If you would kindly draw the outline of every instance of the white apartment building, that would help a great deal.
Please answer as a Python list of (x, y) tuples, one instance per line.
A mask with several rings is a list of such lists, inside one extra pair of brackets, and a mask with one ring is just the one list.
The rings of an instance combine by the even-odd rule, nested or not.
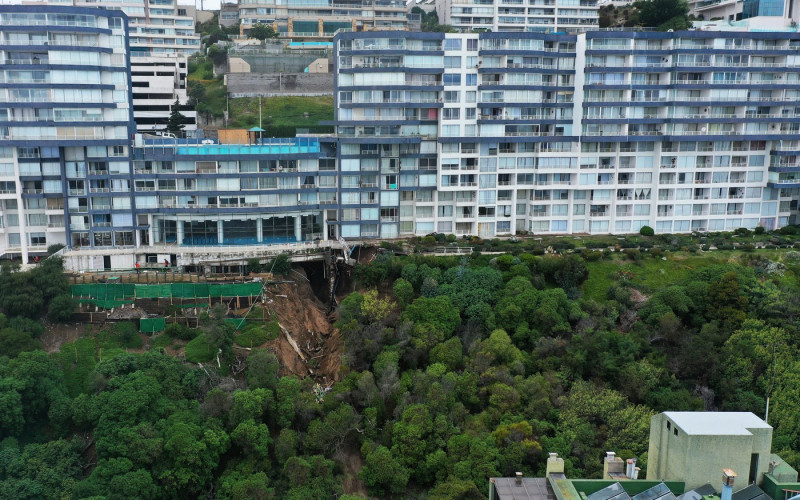
[[(60, 5), (71, 5), (85, 7), (99, 7), (111, 10), (120, 10), (128, 16), (130, 35), (130, 46), (134, 112), (138, 132), (153, 133), (163, 130), (175, 100), (186, 105), (187, 95), (188, 56), (200, 50), (200, 36), (195, 33), (195, 21), (190, 12), (191, 6), (183, 7), (175, 0), (70, 0), (66, 2), (51, 2)], [(187, 119), (185, 131), (190, 134), (196, 129), (196, 112), (192, 110), (181, 111)]]
[(134, 240), (129, 146), (133, 128), (130, 93), (127, 20), (123, 14), (104, 10), (74, 7), (17, 5), (0, 7), (0, 256), (20, 256), (25, 263), (35, 255), (43, 255), (49, 245), (91, 242), (123, 245)]
[(331, 38), (337, 30), (367, 31), (382, 30), (409, 30), (409, 16), (404, 0), (361, 0), (342, 2), (335, 0), (239, 0), (239, 19), (242, 25), (242, 34), (246, 35), (252, 26), (259, 24), (268, 24), (282, 36)]
[(515, 32), (539, 32), (543, 33), (566, 32), (580, 32), (589, 29), (596, 29), (599, 25), (598, 2), (593, 0), (500, 0), (496, 2), (491, 0), (439, 0), (435, 6), (441, 23), (450, 25), (459, 31), (466, 32), (477, 30)]
[(631, 233), (648, 224), (659, 233), (732, 230), (740, 227), (773, 229), (796, 221), (800, 167), (800, 34), (780, 32), (596, 32), (574, 35), (519, 33), (443, 34), (429, 33), (342, 33), (335, 38), (337, 126), (342, 183), (355, 189), (341, 189), (341, 233), (345, 237), (424, 235), (433, 232), (489, 237), (519, 233)]

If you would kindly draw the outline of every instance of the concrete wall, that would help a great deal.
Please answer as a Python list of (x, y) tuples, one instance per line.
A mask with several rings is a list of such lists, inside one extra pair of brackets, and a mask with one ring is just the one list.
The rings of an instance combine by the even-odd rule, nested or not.
[[(647, 480), (681, 480), (685, 482), (687, 491), (710, 482), (718, 490), (721, 486), (723, 468), (730, 468), (738, 474), (734, 487), (734, 492), (748, 485), (751, 458), (751, 454), (758, 453), (759, 457), (757, 483), (761, 482), (763, 474), (767, 471), (771, 445), (771, 429), (750, 429), (751, 435), (688, 435), (673, 423), (669, 430), (666, 426), (668, 419), (664, 414), (657, 414), (651, 420), (651, 427), (648, 457)], [(678, 435), (674, 434), (677, 427)]]
[(317, 73), (267, 74), (256, 74), (252, 73), (246, 74), (232, 73), (227, 75), (227, 82), (228, 90), (232, 97), (265, 96), (296, 95), (302, 96), (333, 95), (333, 74)]
[(310, 63), (307, 68), (309, 73), (329, 73), (329, 62), (327, 58), (320, 58)]
[(229, 71), (231, 73), (250, 73), (251, 69), (250, 64), (240, 58), (236, 57), (232, 57), (228, 59)]

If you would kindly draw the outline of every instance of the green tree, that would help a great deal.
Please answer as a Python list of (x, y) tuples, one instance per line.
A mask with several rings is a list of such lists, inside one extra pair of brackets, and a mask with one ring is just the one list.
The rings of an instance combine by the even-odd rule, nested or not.
[(51, 321), (58, 322), (66, 322), (71, 320), (72, 314), (77, 306), (77, 302), (68, 294), (63, 294), (53, 298), (48, 307), (48, 317)]
[(409, 470), (400, 463), (392, 454), (389, 449), (383, 446), (378, 446), (375, 450), (367, 454), (366, 459), (366, 463), (359, 473), (359, 477), (363, 480), (367, 486), (375, 495), (384, 496), (388, 493), (395, 494), (402, 493), (405, 489), (410, 477)]
[(248, 35), (249, 38), (257, 39), (263, 41), (267, 39), (271, 39), (278, 38), (279, 34), (274, 31), (272, 27), (266, 24), (260, 24), (255, 25), (249, 30)]
[(180, 111), (180, 103), (177, 99), (171, 107), (171, 111), (165, 129), (168, 132), (176, 136), (180, 136), (183, 132), (187, 119)]
[(398, 278), (393, 285), (393, 292), (401, 308), (405, 307), (413, 300), (414, 294), (414, 290), (412, 284), (408, 281), (402, 278)]
[(276, 356), (268, 350), (259, 350), (250, 354), (247, 359), (246, 379), (249, 388), (265, 388), (274, 389), (277, 384), (280, 365)]
[(689, 10), (688, 3), (684, 0), (641, 0), (634, 3), (634, 7), (639, 11), (639, 20), (642, 25), (648, 27), (657, 27), (663, 31), (670, 29), (688, 29), (691, 25), (687, 17)]

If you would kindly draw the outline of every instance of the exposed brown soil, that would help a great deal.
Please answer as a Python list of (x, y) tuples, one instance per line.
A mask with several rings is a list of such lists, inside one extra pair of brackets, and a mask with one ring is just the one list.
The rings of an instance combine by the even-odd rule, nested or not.
[[(311, 376), (323, 385), (328, 385), (338, 380), (341, 363), (340, 357), (343, 351), (343, 339), (341, 334), (331, 323), (326, 315), (327, 307), (315, 295), (301, 268), (297, 268), (294, 283), (282, 283), (268, 286), (269, 293), (265, 295), (266, 303), (259, 307), (265, 307), (286, 331), (281, 333), (277, 339), (266, 343), (265, 347), (274, 351), (286, 373), (303, 377)], [(290, 335), (306, 359), (300, 357), (287, 338), (286, 333)]]
[(81, 324), (66, 324), (48, 323), (45, 328), (45, 331), (40, 338), (43, 350), (48, 353), (57, 352), (63, 344), (75, 341), (86, 332), (87, 325)]

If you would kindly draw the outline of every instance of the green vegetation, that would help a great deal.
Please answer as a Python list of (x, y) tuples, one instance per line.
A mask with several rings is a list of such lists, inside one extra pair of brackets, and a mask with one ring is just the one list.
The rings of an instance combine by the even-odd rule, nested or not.
[(156, 349), (170, 347), (174, 343), (174, 339), (168, 335), (164, 334), (153, 337), (151, 341), (151, 349)]
[[(238, 337), (220, 305), (201, 317), (198, 330), (171, 323), (144, 354), (131, 352), (143, 339), (132, 323), (120, 322), (95, 333), (90, 328), (49, 355), (37, 347), (44, 329), (38, 320), (66, 289), (39, 289), (63, 279), (55, 265), (46, 283), (37, 272), (1, 272), (0, 369), (0, 498), (199, 498), (212, 491), (217, 498), (339, 498), (354, 481), (344, 462), (365, 464), (356, 472), (371, 496), (382, 498), (482, 498), (489, 476), (544, 473), (547, 452), (559, 452), (569, 476), (600, 477), (604, 450), (635, 457), (646, 475), (650, 416), (659, 411), (716, 409), (762, 413), (769, 397), (774, 451), (792, 466), (800, 466), (800, 441), (796, 389), (800, 381), (798, 290), (800, 251), (790, 248), (798, 237), (794, 228), (772, 233), (739, 230), (734, 234), (564, 238), (500, 242), (469, 239), (477, 249), (510, 251), (443, 257), (382, 253), (352, 273), (355, 291), (341, 301), (336, 324), (344, 341), (341, 372), (327, 392), (310, 379), (281, 375), (281, 362), (266, 348), (234, 353), (232, 344), (253, 345), (278, 335), (277, 317), (262, 327), (256, 316)], [(162, 353), (160, 347), (186, 342), (185, 361)], [(449, 240), (445, 235), (432, 235), (410, 243), (423, 249)], [(34, 307), (13, 309), (24, 300), (35, 300)]]
[(211, 361), (217, 353), (216, 349), (205, 335), (200, 335), (193, 339), (186, 345), (185, 352), (186, 360), (193, 363), (199, 363)]
[[(263, 137), (294, 137), (296, 128), (306, 128), (319, 133), (329, 133), (333, 131), (332, 126), (320, 126), (319, 121), (334, 120), (333, 96), (308, 97), (294, 96), (264, 98), (261, 99), (261, 127), (265, 130)], [(238, 98), (230, 100), (230, 111), (231, 115), (228, 126), (232, 128), (250, 128), (259, 125), (258, 113), (259, 107), (259, 98)]]
[(249, 38), (257, 39), (263, 41), (267, 39), (273, 39), (278, 38), (279, 34), (274, 31), (272, 27), (265, 24), (256, 24), (249, 30), (248, 35)]
[(599, 8), (599, 23), (601, 28), (610, 27), (645, 27), (656, 28), (660, 31), (689, 29), (693, 24), (688, 14), (689, 8), (686, 0), (638, 0), (632, 5), (617, 7), (608, 4)]
[(199, 56), (191, 59), (189, 65), (188, 87), (189, 105), (194, 106), (200, 117), (201, 124), (203, 118), (220, 118), (224, 116), (225, 110), (229, 110), (228, 128), (251, 128), (260, 124), (265, 131), (262, 137), (294, 137), (298, 128), (304, 128), (316, 133), (333, 133), (333, 126), (319, 125), (319, 121), (332, 121), (334, 117), (333, 96), (308, 97), (298, 96), (270, 97), (261, 99), (261, 119), (259, 123), (259, 98), (235, 98), (227, 99), (227, 90), (221, 77), (214, 78), (212, 58), (219, 57), (218, 64), (224, 61), (225, 54), (212, 45), (208, 57)]
[(234, 342), (238, 345), (244, 347), (254, 347), (259, 346), (267, 341), (276, 339), (280, 333), (280, 328), (277, 323), (273, 321), (268, 323), (262, 327), (257, 325), (247, 326), (242, 333), (236, 336)]
[(188, 88), (189, 104), (194, 106), (200, 118), (223, 118), (227, 103), (227, 89), (224, 84), (222, 77), (215, 78), (213, 72), (213, 63), (210, 58), (202, 57), (195, 57), (190, 60), (189, 65)]
[(452, 26), (439, 24), (438, 14), (435, 9), (430, 12), (425, 12), (421, 7), (416, 6), (411, 9), (411, 14), (419, 14), (421, 18), (421, 26), (423, 32), (437, 32), (452, 33), (456, 31)]

